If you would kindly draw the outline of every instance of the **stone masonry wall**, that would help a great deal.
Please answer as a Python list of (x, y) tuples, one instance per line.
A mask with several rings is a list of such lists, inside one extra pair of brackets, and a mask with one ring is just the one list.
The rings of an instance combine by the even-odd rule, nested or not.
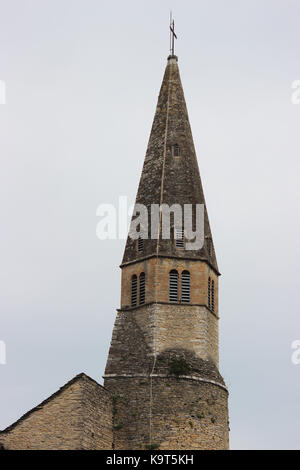
[(113, 436), (112, 423), (112, 398), (110, 393), (96, 382), (92, 381), (88, 385), (83, 387), (81, 414), (82, 433), (81, 442), (81, 449), (88, 450), (108, 450), (112, 449)]
[[(155, 445), (162, 449), (224, 449), (228, 447), (227, 390), (217, 368), (218, 360), (218, 320), (206, 307), (185, 305), (159, 304), (151, 304), (134, 309), (119, 311), (115, 324), (105, 374), (105, 388), (111, 392), (113, 400), (114, 445), (116, 449), (140, 449)], [(179, 377), (173, 375), (172, 365), (175, 361), (182, 369)]]
[(5, 449), (20, 450), (67, 450), (90, 449), (111, 449), (112, 443), (112, 401), (108, 391), (84, 374), (81, 374), (68, 383), (61, 389), (38, 406), (29, 412), (9, 428), (0, 433), (0, 442)]
[[(218, 320), (207, 307), (203, 306), (168, 304), (149, 304), (132, 310), (119, 312), (115, 325), (111, 346), (113, 350), (117, 353), (119, 342), (123, 342), (123, 349), (121, 346), (120, 353), (124, 355), (128, 348), (138, 348), (140, 344), (144, 352), (145, 350), (141, 343), (146, 341), (145, 347), (149, 349), (149, 353), (153, 354), (155, 349), (156, 353), (161, 353), (164, 349), (175, 348), (184, 348), (193, 352), (198, 356), (206, 360), (212, 360), (218, 367)], [(136, 362), (140, 363), (143, 352), (140, 352)], [(130, 362), (134, 369), (137, 366), (131, 357)]]
[(206, 307), (184, 305), (174, 306), (170, 304), (156, 307), (156, 336), (155, 340), (156, 346), (156, 354), (162, 353), (165, 349), (184, 348), (194, 352), (196, 356), (206, 360), (212, 360), (218, 367), (218, 321)]
[(228, 449), (229, 444), (228, 431), (227, 391), (217, 386), (207, 383), (184, 379), (167, 377), (163, 379), (153, 379), (152, 393), (153, 397), (152, 416), (152, 444), (158, 444), (160, 449), (170, 450), (183, 449), (198, 449), (215, 450)]
[(164, 378), (152, 377), (152, 386), (150, 378), (114, 378), (106, 379), (106, 385), (114, 392), (114, 449), (147, 449), (156, 448), (164, 450), (193, 449), (229, 449), (228, 435), (227, 391), (213, 384), (169, 376)]

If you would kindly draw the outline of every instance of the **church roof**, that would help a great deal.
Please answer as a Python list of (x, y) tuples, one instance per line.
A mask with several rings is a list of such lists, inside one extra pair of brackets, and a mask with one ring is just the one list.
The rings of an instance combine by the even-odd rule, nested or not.
[(3, 430), (0, 430), (0, 435), (8, 432), (15, 428), (19, 424), (26, 419), (35, 412), (41, 409), (48, 403), (67, 389), (76, 382), (87, 381), (96, 384), (101, 389), (105, 388), (93, 379), (84, 373), (80, 373), (74, 377), (64, 385), (51, 395), (36, 406), (28, 411), (13, 423)]
[(159, 95), (137, 194), (136, 203), (146, 205), (149, 215), (151, 204), (168, 205), (178, 204), (183, 208), (183, 204), (204, 204), (204, 244), (202, 248), (197, 250), (177, 249), (172, 236), (168, 239), (162, 239), (161, 230), (159, 230), (159, 239), (150, 239), (150, 232), (151, 223), (149, 217), (149, 239), (143, 241), (143, 249), (140, 253), (136, 248), (137, 242), (128, 236), (123, 259), (122, 265), (152, 256), (163, 256), (180, 258), (204, 260), (218, 273), (218, 268), (200, 175), (187, 109), (180, 77), (177, 57), (172, 54), (168, 59)]

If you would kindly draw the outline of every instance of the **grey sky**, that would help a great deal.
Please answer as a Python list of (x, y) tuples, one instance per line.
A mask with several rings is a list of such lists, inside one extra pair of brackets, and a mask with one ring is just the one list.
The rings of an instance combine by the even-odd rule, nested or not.
[(231, 448), (299, 449), (300, 393), (300, 367), (291, 363), (291, 341), (300, 338), (299, 311), (299, 201), (300, 105), (291, 105), (291, 83), (300, 77), (300, 0), (216, 0), (187, 2), (70, 0), (0, 0), (0, 79), (6, 82), (7, 105), (0, 105), (1, 303), (0, 339), (7, 344), (7, 366), (0, 365), (1, 396), (0, 405), (0, 428), (6, 427), (82, 370), (100, 382), (104, 369), (116, 309), (119, 305), (120, 289), (119, 265), (125, 241), (99, 241), (96, 237), (96, 208), (102, 202), (117, 203), (120, 194), (134, 200), (168, 51), (168, 14), (172, 7), (179, 39), (176, 48), (221, 273), (220, 322), (221, 369), (230, 390)]

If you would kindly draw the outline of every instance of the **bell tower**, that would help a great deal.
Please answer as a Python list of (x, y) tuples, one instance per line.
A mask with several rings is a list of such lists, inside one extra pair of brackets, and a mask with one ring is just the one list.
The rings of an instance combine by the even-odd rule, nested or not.
[(172, 53), (168, 59), (160, 91), (136, 199), (136, 204), (144, 204), (150, 215), (153, 205), (171, 207), (175, 204), (183, 209), (185, 204), (204, 207), (203, 220), (204, 242), (199, 249), (188, 249), (184, 225), (177, 228), (175, 218), (171, 216), (170, 238), (162, 237), (161, 217), (159, 218), (157, 235), (153, 236), (150, 217), (146, 232), (138, 240), (128, 237), (122, 262), (121, 303), (115, 323), (104, 378), (104, 385), (113, 395), (114, 449), (225, 449), (229, 448), (228, 407), (228, 392), (218, 369), (218, 321), (219, 317), (218, 286), (219, 273), (190, 125), (176, 56)]

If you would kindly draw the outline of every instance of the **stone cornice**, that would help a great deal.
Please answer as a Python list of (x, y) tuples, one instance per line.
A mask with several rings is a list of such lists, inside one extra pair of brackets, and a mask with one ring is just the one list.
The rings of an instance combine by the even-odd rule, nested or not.
[(134, 307), (121, 308), (117, 309), (117, 312), (125, 312), (134, 310), (148, 306), (155, 305), (153, 304), (164, 305), (176, 306), (185, 307), (205, 307), (215, 318), (219, 319), (219, 316), (214, 312), (210, 309), (209, 309), (207, 305), (204, 304), (186, 303), (168, 302), (158, 301), (151, 301), (153, 302), (148, 302), (141, 305), (138, 305)]
[(185, 260), (197, 262), (203, 262), (207, 264), (216, 274), (217, 276), (221, 276), (221, 273), (215, 269), (213, 265), (205, 258), (196, 258), (185, 256), (180, 257), (171, 255), (164, 255), (160, 254), (156, 255), (157, 254), (152, 254), (147, 256), (139, 258), (135, 258), (135, 259), (130, 261), (124, 262), (120, 265), (119, 266), (122, 270), (122, 268), (133, 264), (140, 263), (149, 259), (154, 258), (176, 259), (177, 260)]
[(217, 386), (223, 389), (228, 393), (229, 393), (227, 387), (224, 385), (220, 383), (213, 380), (207, 379), (201, 377), (190, 375), (181, 375), (177, 376), (164, 374), (149, 374), (151, 375), (143, 374), (105, 374), (104, 376), (103, 374), (103, 379), (110, 378), (163, 378), (170, 378), (185, 379), (192, 380), (200, 382), (207, 383)]

